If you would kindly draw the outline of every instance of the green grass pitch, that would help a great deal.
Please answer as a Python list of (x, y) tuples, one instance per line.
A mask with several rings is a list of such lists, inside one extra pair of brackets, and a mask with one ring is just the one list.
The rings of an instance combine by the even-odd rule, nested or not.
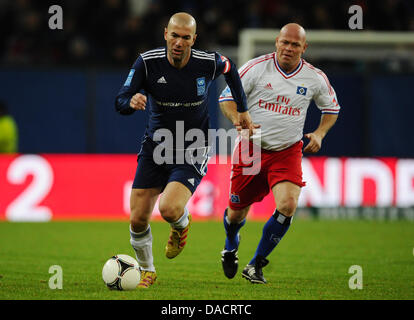
[[(124, 300), (273, 300), (284, 299), (329, 300), (414, 299), (414, 223), (405, 221), (337, 221), (296, 219), (286, 235), (269, 257), (270, 263), (263, 269), (268, 285), (252, 285), (239, 274), (254, 253), (264, 222), (249, 221), (241, 231), (242, 240), (239, 250), (240, 265), (238, 275), (232, 280), (226, 279), (221, 269), (220, 254), (224, 241), (222, 222), (194, 222), (190, 230), (189, 240), (185, 249), (177, 258), (170, 260), (164, 256), (164, 248), (169, 234), (169, 224), (159, 221), (152, 222), (154, 258), (158, 276), (157, 283), (148, 290), (120, 291), (111, 291), (105, 287), (101, 277), (102, 266), (108, 258), (117, 253), (134, 254), (129, 242), (129, 222), (94, 222), (0, 223), (0, 300), (42, 299), (105, 300), (109, 299)], [(63, 269), (63, 289), (49, 289), (49, 267), (57, 264)], [(363, 288), (351, 290), (348, 282), (352, 275), (348, 269), (354, 265), (361, 266), (363, 273)]]

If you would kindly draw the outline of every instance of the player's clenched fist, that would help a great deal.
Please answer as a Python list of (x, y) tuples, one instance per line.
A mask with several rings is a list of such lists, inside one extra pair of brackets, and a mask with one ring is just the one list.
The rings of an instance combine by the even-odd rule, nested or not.
[(136, 110), (145, 110), (147, 99), (147, 98), (145, 95), (138, 93), (131, 98), (130, 103), (130, 107)]
[(233, 123), (237, 130), (243, 133), (242, 129), (243, 130), (248, 130), (248, 134), (247, 138), (255, 134), (256, 130), (257, 129), (261, 127), (261, 126), (252, 122), (251, 117), (248, 111), (241, 113), (236, 113), (238, 114), (238, 118), (237, 120), (235, 119), (234, 123)]
[(319, 135), (314, 132), (313, 133), (309, 133), (304, 135), (304, 137), (310, 140), (306, 147), (304, 148), (303, 152), (310, 153), (316, 153), (320, 150), (322, 142), (322, 136)]

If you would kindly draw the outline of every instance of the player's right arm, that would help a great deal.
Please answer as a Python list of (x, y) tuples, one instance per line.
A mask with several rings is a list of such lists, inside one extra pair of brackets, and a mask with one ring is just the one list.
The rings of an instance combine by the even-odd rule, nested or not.
[(120, 90), (116, 98), (115, 103), (115, 107), (117, 111), (121, 114), (125, 115), (129, 115), (135, 112), (135, 110), (145, 110), (146, 103), (147, 99), (144, 94), (139, 92), (142, 88), (146, 77), (146, 71), (144, 62), (140, 54), (132, 67), (124, 84)]

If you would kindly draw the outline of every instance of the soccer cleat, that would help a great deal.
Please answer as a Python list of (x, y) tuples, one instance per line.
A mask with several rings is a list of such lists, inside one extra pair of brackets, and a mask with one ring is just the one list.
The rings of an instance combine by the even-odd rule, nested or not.
[(141, 277), (140, 282), (137, 287), (143, 289), (148, 288), (152, 285), (153, 285), (157, 278), (157, 276), (155, 272), (153, 272), (145, 270), (140, 269), (140, 273)]
[(179, 254), (180, 254), (186, 244), (187, 237), (190, 225), (191, 225), (192, 217), (190, 213), (188, 215), (188, 220), (189, 220), (188, 224), (184, 229), (178, 230), (174, 228), (171, 228), (169, 239), (167, 243), (166, 250), (166, 257), (170, 259), (174, 258)]
[(263, 277), (262, 268), (266, 266), (269, 262), (268, 260), (263, 257), (259, 255), (256, 258), (256, 260), (255, 265), (252, 265), (248, 264), (244, 269), (242, 272), (242, 277), (248, 280), (252, 283), (265, 284), (267, 283), (266, 279)]
[(223, 270), (226, 277), (230, 279), (234, 278), (237, 272), (238, 268), (238, 257), (237, 253), (238, 253), (237, 249), (234, 249), (230, 251), (224, 249), (221, 253), (222, 257), (221, 258)]

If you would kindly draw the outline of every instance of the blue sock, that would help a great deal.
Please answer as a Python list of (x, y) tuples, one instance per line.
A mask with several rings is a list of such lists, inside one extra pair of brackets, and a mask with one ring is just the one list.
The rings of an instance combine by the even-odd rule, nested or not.
[(255, 254), (253, 258), (249, 263), (250, 265), (254, 265), (256, 261), (256, 257), (259, 255), (263, 256), (264, 258), (268, 256), (280, 241), (283, 237), (289, 228), (291, 223), (291, 217), (287, 217), (282, 214), (276, 209), (274, 213), (264, 226), (263, 231), (262, 237), (256, 250)]
[(226, 208), (223, 219), (224, 227), (226, 232), (225, 249), (226, 250), (230, 251), (238, 248), (239, 244), (239, 238), (238, 233), (239, 229), (245, 225), (246, 219), (245, 219), (240, 223), (229, 223), (226, 218), (227, 218), (227, 208)]

